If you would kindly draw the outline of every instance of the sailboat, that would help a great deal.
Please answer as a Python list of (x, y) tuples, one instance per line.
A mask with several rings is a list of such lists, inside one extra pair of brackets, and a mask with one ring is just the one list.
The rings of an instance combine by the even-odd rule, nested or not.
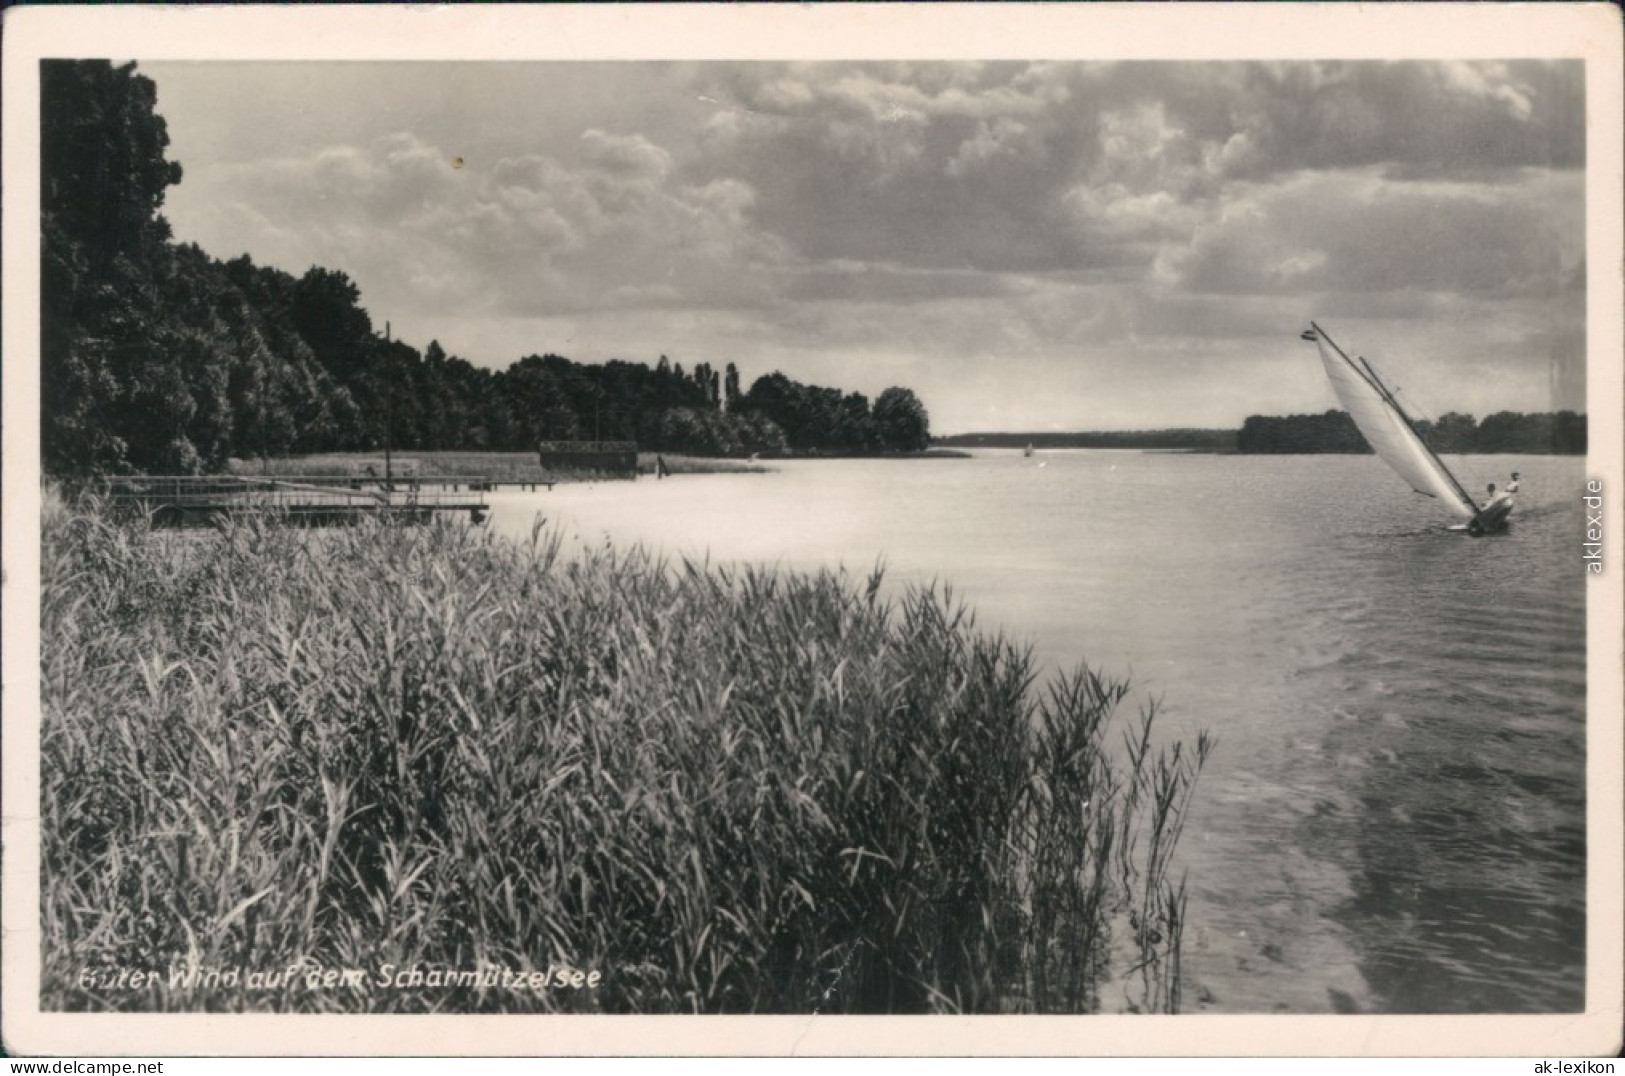
[(1462, 522), (1450, 528), (1476, 536), (1504, 529), (1514, 504), (1509, 494), (1480, 507), (1432, 449), (1422, 440), (1413, 421), (1372, 366), (1362, 358), (1351, 358), (1313, 321), (1301, 337), (1316, 344), (1325, 370), (1339, 399), (1375, 453), (1419, 493), (1436, 499)]

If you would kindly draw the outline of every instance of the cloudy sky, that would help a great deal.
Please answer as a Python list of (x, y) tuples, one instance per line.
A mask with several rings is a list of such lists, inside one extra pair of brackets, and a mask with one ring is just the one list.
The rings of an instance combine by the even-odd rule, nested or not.
[(1579, 406), (1584, 344), (1584, 96), (1579, 62), (639, 63), (147, 63), (184, 177), (165, 205), (177, 236), (225, 259), (243, 253), (298, 274), (314, 263), (349, 273), (377, 322), (420, 348), (432, 339), (476, 364), (501, 367), (532, 351), (573, 358), (737, 362), (746, 383), (770, 371), (868, 393), (908, 384), (925, 400), (936, 432), (1235, 425), (1243, 416), (1334, 407), (1312, 348), (1296, 338), (1310, 318), (1383, 367), (1422, 413)]

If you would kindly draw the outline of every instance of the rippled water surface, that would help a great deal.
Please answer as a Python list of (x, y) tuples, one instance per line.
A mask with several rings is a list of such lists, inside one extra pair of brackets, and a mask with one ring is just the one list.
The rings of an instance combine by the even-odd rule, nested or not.
[(1186, 943), (1186, 1010), (1249, 1012), (1570, 1012), (1583, 1006), (1585, 578), (1581, 565), (1583, 460), (1572, 458), (1467, 457), (1448, 461), (1469, 489), (1523, 472), (1512, 532), (1485, 540), (1449, 533), (1439, 505), (1412, 493), (1374, 457), (1258, 457), (1079, 451), (1021, 454), (988, 452), (966, 460), (788, 462), (766, 475), (683, 476), (495, 495), (494, 527), (524, 535), (539, 511), (581, 541), (641, 541), (671, 554), (867, 571), (883, 561), (893, 583), (944, 582), (976, 609), (978, 623), (1027, 640), (1047, 668), (1087, 663), (1132, 680), (1141, 698), (1156, 697), (1172, 734), (1211, 730), (1219, 739), (1181, 845), (1191, 889)]

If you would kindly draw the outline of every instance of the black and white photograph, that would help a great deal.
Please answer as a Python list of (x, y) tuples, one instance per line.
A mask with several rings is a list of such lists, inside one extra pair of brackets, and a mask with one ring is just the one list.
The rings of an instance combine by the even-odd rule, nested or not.
[[(1305, 1052), (1436, 1052), (1415, 1017), (1495, 1017), (1442, 1051), (1615, 1053), (1620, 1039), (1620, 84), (1619, 13), (1604, 5), (1373, 10), (1352, 4), (1099, 9), (1064, 4), (309, 11), (8, 11), (6, 67), (6, 1044), (19, 1053), (201, 1036), (202, 1050), (292, 1050), (248, 1016), (366, 1018), (338, 1053), (554, 1051), (467, 1016), (625, 1017), (571, 1052), (1028, 1052), (1025, 1027), (1071, 1037), (1035, 1052), (1178, 1052), (1270, 1053), (1308, 1027)], [(643, 1021), (648, 1016), (737, 1017), (738, 1039)], [(960, 1016), (1008, 1017), (979, 1039)]]

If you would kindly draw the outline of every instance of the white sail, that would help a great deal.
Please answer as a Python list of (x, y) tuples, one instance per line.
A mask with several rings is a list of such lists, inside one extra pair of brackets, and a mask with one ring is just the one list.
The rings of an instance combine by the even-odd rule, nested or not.
[(1388, 395), (1373, 371), (1343, 354), (1317, 329), (1303, 335), (1315, 341), (1327, 374), (1338, 397), (1376, 454), (1392, 467), (1416, 491), (1438, 499), (1462, 520), (1473, 520), (1477, 514), (1476, 506), (1467, 498), (1442, 464), (1426, 447)]

